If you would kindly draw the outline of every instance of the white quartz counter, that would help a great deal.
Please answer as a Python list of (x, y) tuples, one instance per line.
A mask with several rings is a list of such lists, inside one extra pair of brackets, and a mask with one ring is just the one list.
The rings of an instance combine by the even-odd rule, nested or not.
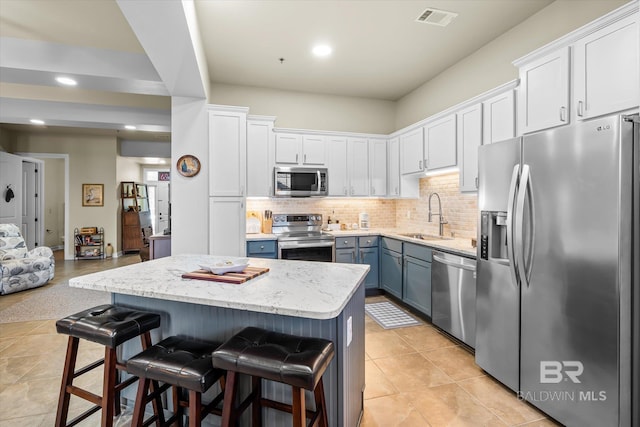
[(182, 273), (198, 270), (200, 264), (210, 263), (216, 257), (205, 255), (177, 255), (73, 278), (69, 280), (69, 286), (74, 287), (115, 293), (229, 308), (315, 319), (330, 319), (338, 316), (364, 279), (369, 269), (369, 265), (361, 265), (250, 258), (250, 266), (271, 268), (269, 272), (241, 284), (233, 284), (181, 278)]

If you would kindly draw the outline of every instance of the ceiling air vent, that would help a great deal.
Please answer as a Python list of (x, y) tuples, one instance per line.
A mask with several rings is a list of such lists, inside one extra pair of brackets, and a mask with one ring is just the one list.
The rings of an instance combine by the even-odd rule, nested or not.
[(416, 22), (426, 23), (441, 26), (446, 26), (459, 14), (455, 13), (431, 8), (427, 8), (416, 20)]

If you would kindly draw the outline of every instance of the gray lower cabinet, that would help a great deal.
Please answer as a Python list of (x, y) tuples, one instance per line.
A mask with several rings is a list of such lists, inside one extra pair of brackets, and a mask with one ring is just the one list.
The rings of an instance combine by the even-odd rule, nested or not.
[(248, 257), (262, 258), (277, 259), (277, 240), (261, 240), (259, 241), (248, 241), (246, 245), (247, 246), (246, 253)]
[(402, 299), (402, 279), (403, 275), (402, 268), (402, 242), (384, 237), (381, 239), (380, 260), (380, 287), (384, 290), (397, 298)]
[(409, 243), (404, 243), (403, 270), (403, 301), (427, 315), (431, 317), (431, 249), (423, 246)]
[(365, 289), (371, 289), (378, 288), (379, 284), (379, 251), (378, 246), (379, 236), (364, 236), (362, 237), (351, 236), (347, 237), (336, 237), (335, 262), (342, 263), (351, 263), (366, 264), (370, 266), (370, 270), (365, 279)]

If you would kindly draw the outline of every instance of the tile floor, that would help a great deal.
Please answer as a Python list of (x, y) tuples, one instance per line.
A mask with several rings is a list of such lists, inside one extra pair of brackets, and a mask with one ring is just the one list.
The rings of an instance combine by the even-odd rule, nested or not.
[[(362, 427), (465, 426), (513, 426), (544, 427), (557, 425), (531, 406), (516, 399), (515, 395), (488, 376), (475, 364), (471, 354), (428, 324), (386, 331), (366, 316), (366, 353), (364, 362), (366, 371), (365, 410)], [(0, 323), (0, 427), (49, 426), (54, 424), (61, 375), (66, 345), (66, 336), (56, 334), (54, 320)], [(60, 280), (108, 267), (136, 263), (136, 256), (109, 261), (58, 261), (55, 280)], [(79, 364), (91, 362), (102, 356), (102, 347), (86, 342), (81, 342)], [(79, 384), (99, 394), (102, 379), (99, 372), (79, 378)], [(24, 298), (24, 292), (0, 297), (0, 310)], [(72, 398), (70, 415), (74, 416), (85, 410), (90, 404)], [(79, 425), (86, 426), (98, 426), (100, 411)], [(128, 425), (126, 414), (118, 420), (118, 425)], [(373, 297), (367, 301), (381, 300), (385, 297)]]

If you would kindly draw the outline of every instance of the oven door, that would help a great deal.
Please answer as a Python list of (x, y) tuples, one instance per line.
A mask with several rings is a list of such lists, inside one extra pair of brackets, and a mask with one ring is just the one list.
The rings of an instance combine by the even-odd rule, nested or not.
[(278, 241), (278, 259), (298, 260), (313, 261), (334, 262), (334, 247), (335, 243), (332, 241)]

